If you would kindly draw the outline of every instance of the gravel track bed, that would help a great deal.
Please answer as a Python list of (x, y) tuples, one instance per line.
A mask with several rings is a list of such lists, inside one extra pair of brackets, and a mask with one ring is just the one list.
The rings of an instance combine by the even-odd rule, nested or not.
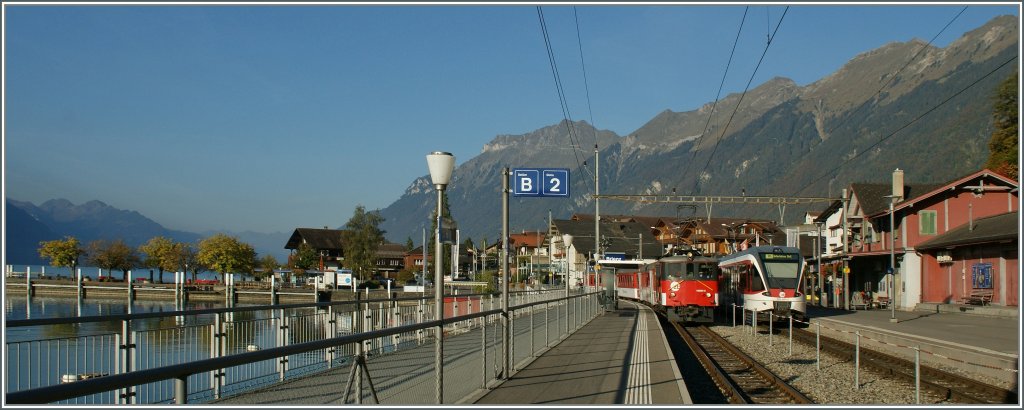
[[(856, 405), (917, 405), (914, 384), (909, 383), (862, 368), (859, 373), (859, 389), (854, 387), (855, 369), (853, 361), (842, 360), (825, 352), (821, 353), (820, 371), (816, 365), (816, 354), (813, 346), (807, 346), (794, 341), (791, 356), (789, 352), (788, 335), (785, 331), (772, 337), (772, 347), (767, 334), (751, 335), (749, 327), (713, 326), (713, 330), (734, 344), (819, 404)], [(922, 389), (920, 405), (941, 404), (953, 404)]]

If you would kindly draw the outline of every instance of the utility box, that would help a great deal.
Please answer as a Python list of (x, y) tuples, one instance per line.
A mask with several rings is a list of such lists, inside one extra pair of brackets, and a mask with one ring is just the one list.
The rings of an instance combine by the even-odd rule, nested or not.
[(617, 310), (617, 295), (615, 289), (615, 274), (612, 272), (601, 272), (601, 280), (603, 285), (602, 292), (602, 299), (605, 312), (611, 312)]
[(318, 289), (330, 289), (351, 288), (353, 283), (352, 275), (352, 271), (348, 269), (344, 269), (336, 271), (329, 271), (323, 272), (322, 277), (323, 277), (322, 281), (318, 281)]

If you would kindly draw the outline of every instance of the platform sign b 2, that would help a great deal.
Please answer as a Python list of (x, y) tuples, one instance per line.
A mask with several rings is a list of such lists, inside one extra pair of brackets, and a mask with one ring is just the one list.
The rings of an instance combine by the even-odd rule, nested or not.
[(513, 186), (513, 196), (550, 197), (569, 197), (569, 185), (570, 181), (568, 169), (560, 168), (518, 168), (512, 170)]

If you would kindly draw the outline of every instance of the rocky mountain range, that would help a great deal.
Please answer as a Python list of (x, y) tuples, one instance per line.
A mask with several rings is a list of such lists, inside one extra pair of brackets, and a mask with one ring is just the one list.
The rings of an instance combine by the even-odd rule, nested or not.
[[(941, 49), (919, 40), (894, 42), (856, 56), (836, 72), (804, 87), (778, 76), (742, 93), (735, 93), (687, 112), (664, 111), (624, 137), (581, 121), (564, 121), (521, 135), (499, 135), (482, 147), (481, 153), (456, 168), (447, 191), (449, 209), (461, 228), (461, 237), (491, 243), (500, 238), (502, 168), (570, 168), (572, 198), (513, 198), (510, 205), (511, 231), (546, 229), (549, 215), (560, 220), (576, 213), (594, 213), (594, 169), (599, 166), (600, 193), (608, 194), (838, 196), (840, 189), (855, 181), (887, 183), (894, 168), (904, 169), (907, 183), (944, 182), (980, 169), (988, 156), (993, 94), (997, 85), (1017, 68), (1019, 29), (1017, 16), (998, 17)], [(7, 264), (41, 264), (36, 251), (39, 241), (74, 235), (84, 243), (97, 239), (122, 239), (134, 247), (159, 234), (190, 243), (215, 232), (195, 233), (170, 230), (134, 211), (119, 210), (96, 200), (79, 205), (60, 199), (35, 204), (8, 199), (5, 227)], [(436, 199), (428, 174), (414, 180), (396, 202), (381, 210), (388, 241), (403, 243), (409, 238), (419, 245), (424, 229), (429, 229)], [(672, 216), (706, 215), (705, 206), (683, 207), (603, 200), (600, 213)], [(776, 207), (714, 205), (714, 217), (770, 218), (781, 223), (794, 223), (804, 211), (826, 207), (823, 203), (815, 208), (791, 206), (781, 215)], [(284, 262), (288, 233), (225, 232), (253, 245), (259, 255), (270, 254)], [(594, 159), (594, 146), (599, 148), (599, 162)]]
[[(500, 135), (483, 147), (481, 153), (456, 168), (447, 191), (450, 210), (462, 230), (462, 237), (493, 242), (501, 237), (501, 169), (532, 167), (571, 168), (571, 199), (544, 198), (512, 199), (510, 209), (511, 231), (546, 229), (549, 212), (557, 219), (594, 211), (594, 146), (599, 147), (600, 194), (612, 194), (824, 196), (835, 197), (851, 182), (887, 182), (894, 168), (904, 169), (908, 183), (944, 182), (980, 169), (988, 156), (993, 93), (997, 85), (1017, 68), (1019, 29), (1016, 16), (1001, 16), (968, 33), (946, 47), (934, 47), (923, 41), (894, 42), (854, 57), (838, 71), (803, 87), (786, 78), (774, 78), (744, 93), (736, 93), (688, 112), (663, 111), (637, 130), (625, 136), (594, 128), (585, 122), (564, 122), (521, 135)], [(436, 198), (428, 174), (415, 180), (398, 200), (381, 211), (388, 239), (399, 243), (410, 237), (419, 244), (423, 229), (429, 229)], [(702, 204), (695, 208), (601, 200), (601, 213), (677, 216), (704, 215), (707, 211)], [(784, 223), (793, 222), (810, 207), (789, 206), (782, 215), (775, 206), (713, 206), (714, 216), (769, 218)]]

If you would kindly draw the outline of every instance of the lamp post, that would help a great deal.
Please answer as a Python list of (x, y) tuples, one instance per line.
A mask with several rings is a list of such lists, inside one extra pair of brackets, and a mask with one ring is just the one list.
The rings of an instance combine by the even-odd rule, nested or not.
[[(434, 268), (435, 272), (435, 320), (443, 320), (443, 284), (442, 261), (441, 228), (443, 204), (443, 193), (450, 180), (451, 175), (453, 171), (455, 159), (452, 153), (436, 151), (426, 156), (428, 167), (432, 181), (437, 191), (437, 212), (436, 219)], [(438, 405), (443, 403), (443, 321), (441, 321), (435, 330), (435, 365), (436, 399)]]
[(563, 234), (562, 237), (564, 249), (563, 257), (564, 257), (566, 264), (566, 269), (564, 274), (566, 305), (566, 331), (568, 335), (568, 328), (569, 330), (568, 310), (569, 302), (568, 302), (570, 282), (570, 273), (569, 250), (573, 240), (573, 236), (569, 234)]
[(892, 195), (887, 196), (890, 200), (889, 208), (890, 218), (890, 263), (889, 272), (892, 276), (890, 280), (890, 288), (891, 290), (889, 295), (890, 301), (891, 313), (890, 322), (893, 323), (899, 322), (895, 315), (896, 298), (895, 296), (896, 290), (895, 246), (895, 234), (896, 230), (894, 220), (894, 203), (899, 197)]
[(732, 253), (732, 244), (728, 242), (732, 238), (734, 242), (733, 233), (733, 229), (730, 225), (722, 223), (721, 226), (722, 226), (727, 230), (726, 245), (726, 249), (728, 253)]
[(570, 277), (569, 274), (570, 270), (569, 253), (569, 249), (571, 246), (573, 240), (573, 236), (569, 234), (563, 234), (562, 237), (564, 249), (564, 256), (566, 263), (565, 277), (566, 289), (566, 296), (570, 295), (568, 292), (569, 282)]
[(818, 297), (819, 295), (818, 304), (819, 306), (823, 306), (827, 304), (828, 295), (826, 291), (823, 272), (821, 265), (821, 248), (820, 244), (821, 238), (821, 230), (822, 222), (818, 221), (813, 222), (817, 228), (817, 232), (815, 238), (815, 247), (814, 254), (817, 262), (818, 282)]

